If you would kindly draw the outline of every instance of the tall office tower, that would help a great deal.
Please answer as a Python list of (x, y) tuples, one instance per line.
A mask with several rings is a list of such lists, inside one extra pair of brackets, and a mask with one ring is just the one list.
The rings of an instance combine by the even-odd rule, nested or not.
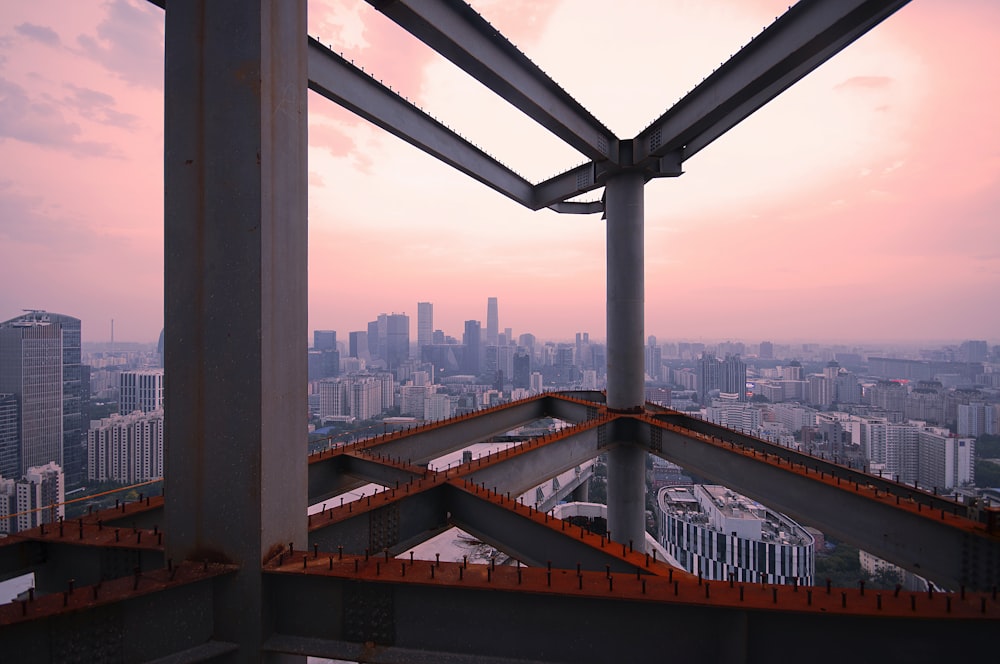
[(774, 356), (773, 351), (773, 343), (769, 341), (762, 341), (760, 344), (759, 351), (758, 355), (760, 359), (773, 359)]
[(514, 343), (512, 328), (506, 327), (504, 330), (504, 335), (506, 339), (506, 345), (514, 345), (515, 341)]
[(51, 461), (61, 464), (63, 457), (63, 423), (62, 334), (59, 325), (45, 324), (5, 324), (0, 329), (0, 392), (14, 394), (20, 404), (19, 477), (29, 467), (40, 466)]
[(537, 394), (544, 392), (544, 386), (543, 375), (539, 372), (531, 372), (529, 379), (529, 388), (532, 393)]
[(497, 345), (498, 341), (499, 324), (498, 317), (498, 301), (496, 297), (488, 297), (486, 338), (485, 343), (487, 346), (492, 345)]
[(481, 368), (482, 343), (481, 334), (481, 323), (476, 320), (466, 320), (463, 337), (464, 351), (462, 357), (462, 371), (466, 372), (473, 375), (479, 375)]
[(719, 388), (721, 392), (738, 395), (738, 401), (747, 401), (746, 388), (746, 366), (738, 354), (736, 355), (728, 355), (723, 361), (720, 366), (720, 381)]
[(109, 481), (124, 483), (142, 482), (163, 477), (163, 410), (148, 412), (132, 412), (128, 414), (117, 414), (93, 423), (88, 433), (87, 445), (88, 461), (88, 479), (101, 482)]
[(314, 330), (314, 338), (313, 349), (321, 351), (326, 350), (337, 350), (337, 344), (336, 331), (332, 330)]
[(163, 409), (164, 379), (164, 369), (144, 370), (124, 371), (119, 374), (119, 413), (127, 415), (135, 411), (146, 413)]
[(417, 340), (418, 352), (420, 347), (433, 343), (433, 304), (429, 302), (418, 302), (417, 319)]
[(368, 331), (353, 331), (349, 333), (349, 357), (368, 360), (371, 356), (369, 350), (368, 335)]
[(386, 360), (389, 371), (393, 371), (409, 359), (410, 334), (409, 327), (409, 316), (394, 313), (385, 317), (386, 323), (385, 354), (384, 359)]
[(0, 394), (0, 477), (15, 478), (20, 474), (19, 433), (18, 402), (16, 396), (12, 394)]
[(367, 349), (370, 359), (375, 359), (380, 358), (379, 352), (380, 348), (380, 328), (379, 321), (378, 320), (367, 323)]
[(711, 353), (703, 352), (701, 357), (698, 361), (697, 372), (698, 370), (698, 392), (699, 400), (702, 405), (708, 404), (710, 400), (709, 395), (712, 391), (720, 389), (720, 361)]
[[(18, 396), (21, 409), (21, 472), (31, 466), (40, 466), (51, 461), (59, 462), (67, 483), (76, 484), (85, 480), (85, 453), (83, 437), (84, 425), (81, 414), (81, 324), (79, 319), (61, 314), (42, 311), (29, 311), (0, 324), (0, 349), (0, 370), (0, 393), (12, 393)], [(58, 457), (45, 441), (53, 433), (51, 426), (58, 426)], [(51, 387), (50, 380), (61, 382), (60, 397), (44, 396)], [(39, 417), (50, 418), (55, 414), (57, 407), (62, 421), (57, 424), (43, 424)], [(47, 353), (55, 351), (57, 359), (56, 366), (50, 366)], [(32, 383), (27, 394), (22, 394), (26, 379)], [(46, 399), (57, 398), (61, 403), (57, 406)], [(24, 455), (26, 441), (32, 455)], [(43, 333), (40, 328), (50, 328)], [(56, 379), (54, 372), (61, 374)]]
[(536, 340), (535, 334), (526, 333), (519, 335), (518, 340), (518, 345), (528, 349), (529, 355), (530, 355), (534, 347)]
[(646, 375), (650, 377), (653, 381), (659, 380), (660, 368), (662, 365), (662, 351), (660, 347), (656, 345), (656, 336), (649, 336), (650, 342), (644, 349), (644, 366)]
[(518, 348), (512, 359), (512, 383), (515, 388), (529, 389), (530, 385), (530, 357), (524, 348)]
[(308, 380), (313, 381), (335, 376), (340, 373), (340, 354), (339, 350), (334, 349), (332, 350), (309, 350), (307, 354), (308, 362)]

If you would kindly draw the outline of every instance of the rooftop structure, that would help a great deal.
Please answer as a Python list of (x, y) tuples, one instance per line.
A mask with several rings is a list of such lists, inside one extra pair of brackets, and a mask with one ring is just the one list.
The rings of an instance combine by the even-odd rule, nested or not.
[(813, 536), (795, 521), (753, 500), (720, 485), (667, 486), (660, 490), (657, 497), (660, 524), (661, 546), (688, 571), (708, 579), (728, 580), (732, 576), (736, 581), (813, 585), (815, 573)]

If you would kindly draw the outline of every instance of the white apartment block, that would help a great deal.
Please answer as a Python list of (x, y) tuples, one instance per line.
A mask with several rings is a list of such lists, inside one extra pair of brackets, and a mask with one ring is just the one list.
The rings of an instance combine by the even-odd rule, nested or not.
[(147, 369), (143, 370), (124, 371), (119, 374), (119, 412), (125, 416), (137, 410), (146, 413), (163, 410), (164, 386), (164, 369)]
[(11, 534), (31, 529), (43, 523), (52, 523), (64, 517), (65, 484), (63, 472), (60, 466), (54, 462), (39, 466), (29, 467), (21, 480), (5, 479), (0, 476), (0, 534)]
[(147, 413), (135, 412), (125, 415), (116, 415), (97, 421), (92, 421), (88, 437), (87, 449), (88, 461), (88, 479), (103, 482), (108, 481), (124, 483), (132, 483), (153, 480), (163, 477), (163, 444), (164, 439), (163, 410)]

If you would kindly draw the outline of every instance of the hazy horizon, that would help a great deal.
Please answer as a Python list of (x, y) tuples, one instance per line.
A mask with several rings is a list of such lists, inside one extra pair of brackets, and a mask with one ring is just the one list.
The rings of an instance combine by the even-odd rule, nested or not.
[[(1000, 223), (1000, 125), (995, 118), (1000, 82), (993, 69), (1000, 58), (1000, 2), (960, 0), (911, 3), (685, 164), (685, 176), (650, 182), (646, 188), (646, 332), (664, 340), (726, 340), (855, 344), (955, 344), (966, 339), (1000, 340)], [(80, 317), (87, 342), (108, 338), (113, 317), (116, 339), (157, 339), (163, 323), (162, 77), (163, 12), (142, 0), (113, 0), (103, 3), (7, 3), (0, 11), (0, 140), (6, 156), (0, 166), (0, 317), (5, 320), (32, 306)], [(485, 320), (487, 295), (500, 298), (500, 326), (554, 340), (585, 331), (598, 340), (605, 336), (604, 224), (599, 217), (528, 211), (314, 94), (309, 96), (310, 329), (358, 330), (382, 312), (408, 312), (414, 333), (417, 301), (434, 302), (434, 327), (460, 338), (464, 319)], [(636, 133), (786, 10), (788, 0), (704, 1), (623, 0), (613, 6), (592, 1), (481, 0), (471, 4), (578, 100), (624, 139)], [(581, 156), (536, 126), (359, 0), (311, 1), (308, 31), (536, 182), (582, 162)]]

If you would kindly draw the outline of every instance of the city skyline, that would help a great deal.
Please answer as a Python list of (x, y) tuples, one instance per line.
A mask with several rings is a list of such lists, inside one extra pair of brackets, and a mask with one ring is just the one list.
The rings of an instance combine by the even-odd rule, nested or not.
[[(686, 164), (684, 177), (650, 184), (646, 192), (646, 333), (676, 339), (953, 341), (982, 338), (995, 342), (1000, 314), (991, 304), (1000, 281), (1000, 230), (993, 221), (1000, 206), (1000, 131), (991, 114), (1000, 85), (989, 69), (1000, 53), (1000, 6), (967, 0), (953, 3), (913, 3)], [(34, 307), (80, 316), (86, 342), (107, 339), (114, 318), (118, 340), (156, 340), (162, 325), (162, 11), (143, 2), (6, 7), (0, 13), (0, 140), (8, 157), (0, 168), (0, 279), (10, 286), (0, 293), (2, 317)], [(417, 301), (435, 303), (435, 327), (458, 337), (467, 319), (485, 320), (482, 301), (490, 294), (502, 300), (500, 326), (546, 338), (567, 338), (578, 330), (604, 337), (604, 224), (597, 218), (529, 212), (315, 96), (310, 96), (310, 329), (358, 330), (379, 311), (403, 311), (415, 319)], [(475, 2), (474, 6), (603, 121), (623, 136), (638, 130), (781, 13), (788, 2), (757, 1), (742, 3), (621, 2), (612, 16), (580, 3)], [(362, 3), (312, 2), (309, 30), (534, 181), (580, 162), (579, 155), (536, 129)], [(663, 25), (688, 25), (663, 41)], [(648, 62), (653, 36), (662, 62)], [(663, 79), (650, 86), (650, 71)]]

